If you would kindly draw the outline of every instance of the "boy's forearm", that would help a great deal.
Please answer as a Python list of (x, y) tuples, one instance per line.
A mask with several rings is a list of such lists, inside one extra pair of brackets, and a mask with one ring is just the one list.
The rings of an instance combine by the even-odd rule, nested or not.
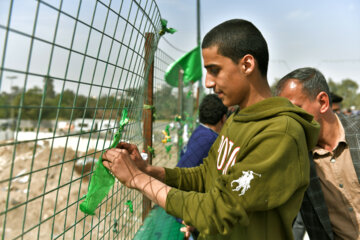
[(160, 181), (163, 182), (165, 181), (165, 168), (163, 167), (158, 166), (148, 165), (144, 172), (154, 178), (155, 178)]
[(148, 198), (156, 204), (158, 204), (160, 207), (165, 208), (166, 200), (168, 193), (171, 189), (172, 188), (168, 186), (162, 182), (155, 178), (146, 174), (141, 174), (137, 176), (136, 176), (134, 180), (136, 190), (137, 189)]

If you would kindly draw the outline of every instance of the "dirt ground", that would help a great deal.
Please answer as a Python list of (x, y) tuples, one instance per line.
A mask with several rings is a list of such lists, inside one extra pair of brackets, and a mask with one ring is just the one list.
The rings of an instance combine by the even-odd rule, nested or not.
[[(80, 200), (87, 192), (89, 181), (89, 173), (91, 169), (91, 165), (102, 153), (89, 150), (87, 154), (83, 152), (76, 152), (72, 149), (56, 148), (52, 149), (47, 143), (40, 143), (28, 142), (15, 145), (3, 143), (0, 146), (0, 235), (5, 239), (12, 239), (20, 237), (24, 239), (88, 239), (113, 238), (113, 234), (118, 234), (118, 239), (131, 239), (141, 224), (142, 195), (136, 191), (125, 189), (120, 183), (116, 182), (114, 187), (98, 209), (95, 216), (88, 216), (79, 211)], [(175, 166), (177, 157), (176, 146), (171, 147), (171, 159), (160, 142), (155, 148), (157, 156), (153, 161), (154, 165), (159, 165), (171, 167)], [(134, 207), (134, 213), (129, 213), (129, 206), (125, 204), (127, 200), (131, 200)]]

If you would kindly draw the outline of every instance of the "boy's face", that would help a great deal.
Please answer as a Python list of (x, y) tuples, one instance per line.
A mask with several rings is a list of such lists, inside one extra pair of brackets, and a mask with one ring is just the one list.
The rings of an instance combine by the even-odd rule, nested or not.
[(225, 106), (229, 106), (238, 105), (242, 108), (244, 106), (246, 99), (248, 99), (249, 90), (250, 86), (241, 69), (241, 62), (239, 59), (239, 64), (235, 64), (230, 58), (223, 56), (218, 53), (218, 46), (213, 46), (211, 47), (202, 49), (202, 53), (204, 61), (204, 65), (207, 71), (205, 82), (205, 86), (208, 88), (212, 88), (219, 97), (223, 102)]

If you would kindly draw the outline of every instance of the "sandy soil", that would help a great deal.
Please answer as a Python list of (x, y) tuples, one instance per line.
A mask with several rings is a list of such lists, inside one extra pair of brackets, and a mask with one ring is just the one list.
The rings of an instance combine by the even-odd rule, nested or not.
[[(142, 211), (142, 195), (136, 191), (125, 189), (120, 183), (116, 182), (114, 187), (98, 209), (95, 216), (84, 215), (79, 209), (80, 200), (87, 192), (89, 181), (89, 175), (92, 163), (100, 156), (100, 152), (96, 152), (92, 149), (87, 152), (76, 152), (71, 149), (57, 148), (53, 149), (47, 144), (36, 145), (32, 142), (14, 145), (10, 144), (0, 147), (0, 236), (10, 239), (21, 237), (25, 239), (95, 239), (106, 238), (113, 239), (113, 234), (118, 234), (118, 239), (132, 239), (142, 221), (141, 215)], [(171, 167), (176, 164), (176, 146), (174, 145), (171, 151), (171, 159), (166, 153), (164, 147), (161, 143), (155, 146), (157, 157), (153, 160), (153, 164)], [(134, 208), (134, 213), (130, 213), (129, 206), (125, 204), (127, 200), (131, 200)], [(84, 162), (89, 163), (84, 166)]]

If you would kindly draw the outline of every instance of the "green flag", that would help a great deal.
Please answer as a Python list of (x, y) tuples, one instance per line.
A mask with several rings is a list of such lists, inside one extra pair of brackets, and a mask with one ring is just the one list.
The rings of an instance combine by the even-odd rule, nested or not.
[(200, 45), (184, 55), (176, 61), (170, 65), (166, 71), (165, 75), (165, 79), (168, 84), (174, 87), (178, 86), (179, 71), (181, 67), (184, 70), (183, 79), (184, 84), (186, 85), (190, 82), (195, 82), (199, 80), (201, 80), (202, 74), (202, 67), (201, 58)]

